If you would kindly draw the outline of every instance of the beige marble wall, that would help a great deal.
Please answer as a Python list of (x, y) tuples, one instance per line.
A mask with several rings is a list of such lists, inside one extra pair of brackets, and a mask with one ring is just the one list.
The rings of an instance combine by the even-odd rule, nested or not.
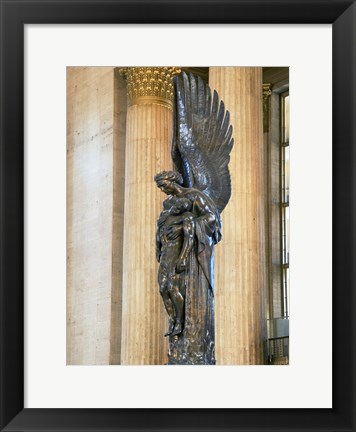
[(120, 359), (119, 348), (121, 329), (121, 281), (122, 251), (123, 180), (126, 98), (122, 79), (113, 68), (93, 68), (80, 67), (67, 69), (67, 365), (119, 363)]
[(261, 364), (265, 363), (266, 333), (266, 295), (267, 279), (266, 256), (265, 196), (266, 190), (263, 139), (262, 95), (262, 68), (211, 67), (209, 71), (209, 83), (211, 88), (217, 90), (226, 107), (230, 112), (234, 131), (235, 145), (231, 155), (230, 168), (232, 183), (232, 198), (222, 214), (223, 226), (223, 241), (216, 246), (215, 276), (216, 294), (215, 298), (216, 314), (216, 356), (217, 364)]

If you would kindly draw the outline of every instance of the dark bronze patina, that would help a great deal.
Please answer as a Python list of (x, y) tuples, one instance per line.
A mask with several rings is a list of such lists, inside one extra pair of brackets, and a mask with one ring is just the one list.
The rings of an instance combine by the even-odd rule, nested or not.
[(154, 176), (157, 185), (168, 197), (164, 202), (157, 224), (156, 246), (157, 258), (160, 264), (158, 278), (160, 291), (169, 319), (169, 328), (166, 334), (169, 338), (168, 364), (215, 365), (214, 331), (214, 245), (221, 240), (221, 213), (231, 197), (231, 185), (228, 165), (233, 142), (229, 111), (225, 111), (223, 100), (219, 103), (218, 95), (215, 90), (212, 98), (209, 86), (200, 78), (184, 72), (174, 78), (175, 99), (173, 116), (174, 120), (172, 155), (175, 171), (165, 171)]

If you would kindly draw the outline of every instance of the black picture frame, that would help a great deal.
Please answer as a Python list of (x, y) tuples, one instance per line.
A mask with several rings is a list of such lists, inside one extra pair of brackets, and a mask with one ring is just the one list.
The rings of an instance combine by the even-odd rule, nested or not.
[[(0, 0), (1, 10), (1, 178), (1, 287), (0, 410), (0, 429), (4, 431), (35, 431), (39, 430), (74, 431), (80, 430), (123, 431), (149, 430), (200, 431), (234, 430), (239, 431), (356, 431), (355, 317), (355, 279), (354, 275), (355, 245), (355, 129), (356, 9), (355, 2), (350, 0), (196, 0), (188, 2), (154, 0), (144, 1), (99, 1)], [(66, 23), (70, 24), (91, 23), (288, 23), (332, 23), (333, 75), (333, 167), (332, 206), (333, 226), (333, 313), (333, 409), (81, 409), (24, 409), (24, 27), (26, 23), (47, 24)], [(268, 389), (262, 389), (268, 398)]]

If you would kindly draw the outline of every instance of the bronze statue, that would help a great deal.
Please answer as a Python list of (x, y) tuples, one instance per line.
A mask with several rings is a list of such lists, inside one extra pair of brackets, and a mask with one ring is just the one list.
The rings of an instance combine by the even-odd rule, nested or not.
[(174, 78), (175, 99), (172, 156), (176, 171), (165, 171), (154, 176), (157, 185), (168, 197), (163, 203), (164, 208), (157, 222), (157, 258), (160, 263), (158, 279), (162, 298), (169, 317), (169, 328), (166, 334), (169, 338), (168, 364), (215, 364), (214, 333), (214, 247), (221, 239), (221, 220), (220, 215), (231, 195), (231, 185), (228, 164), (233, 143), (229, 112), (225, 111), (224, 102), (220, 102), (216, 90), (212, 99), (210, 88), (199, 78), (183, 73)]
[(169, 330), (164, 336), (180, 334), (183, 328), (184, 314), (184, 296), (180, 289), (181, 285), (181, 273), (187, 266), (187, 257), (192, 247), (194, 239), (194, 235), (193, 214), (188, 211), (192, 208), (192, 203), (189, 199), (172, 197), (165, 200), (163, 204), (164, 209), (161, 214), (157, 223), (156, 246), (156, 256), (160, 265), (158, 277), (161, 295), (167, 312), (169, 316)]

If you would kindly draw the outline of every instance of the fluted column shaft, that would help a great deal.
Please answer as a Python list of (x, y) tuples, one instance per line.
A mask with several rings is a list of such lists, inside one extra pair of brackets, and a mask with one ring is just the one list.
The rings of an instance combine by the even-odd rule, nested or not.
[(160, 294), (157, 280), (158, 266), (155, 256), (155, 238), (156, 222), (160, 212), (163, 198), (153, 179), (155, 174), (171, 166), (170, 153), (172, 130), (172, 88), (170, 84), (174, 68), (126, 68), (124, 72), (128, 81), (129, 104), (127, 115), (124, 228), (123, 293), (123, 309), (121, 355), (121, 364), (163, 364), (167, 362), (168, 347), (163, 335), (167, 329), (167, 320)]
[(262, 68), (212, 67), (209, 71), (209, 83), (212, 90), (216, 89), (231, 115), (231, 120), (234, 130), (235, 145), (231, 155), (230, 170), (232, 181), (232, 198), (222, 214), (223, 226), (223, 240), (216, 248), (216, 259), (215, 280), (216, 288), (215, 303), (216, 319), (215, 323), (216, 353), (217, 364), (263, 364), (265, 360), (266, 323), (265, 314), (265, 292), (267, 279), (266, 266), (265, 184), (263, 141), (262, 90)]

